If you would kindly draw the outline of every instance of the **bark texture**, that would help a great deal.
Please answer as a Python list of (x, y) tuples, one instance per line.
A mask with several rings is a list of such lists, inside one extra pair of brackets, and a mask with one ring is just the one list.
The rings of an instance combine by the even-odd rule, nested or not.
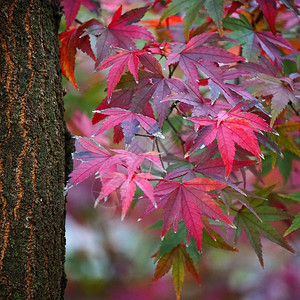
[(0, 163), (0, 299), (62, 299), (66, 282), (64, 270), (65, 250), (65, 199), (63, 193), (65, 177), (65, 125), (63, 119), (64, 108), (59, 60), (58, 29), (60, 19), (57, 0), (0, 0)]

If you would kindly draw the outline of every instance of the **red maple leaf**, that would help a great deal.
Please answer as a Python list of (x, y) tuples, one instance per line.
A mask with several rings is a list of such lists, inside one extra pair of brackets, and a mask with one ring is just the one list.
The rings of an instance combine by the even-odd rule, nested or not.
[(150, 100), (153, 96), (153, 101), (154, 107), (158, 115), (159, 125), (162, 125), (164, 121), (168, 115), (169, 111), (169, 104), (161, 101), (168, 96), (173, 92), (182, 92), (186, 90), (186, 88), (183, 80), (175, 77), (171, 78), (165, 78), (161, 71), (161, 67), (158, 63), (159, 67), (154, 71), (155, 66), (152, 67), (151, 73), (145, 72), (140, 84), (141, 88), (136, 92), (134, 102), (139, 103), (143, 103)]
[[(135, 95), (137, 94), (135, 89), (131, 89), (127, 90), (123, 89), (118, 91), (114, 91), (109, 102), (107, 97), (100, 103), (96, 109), (96, 111), (100, 111), (104, 110), (108, 108), (112, 108), (116, 107), (132, 111), (154, 119), (155, 118), (152, 107), (150, 103), (145, 101), (139, 103), (139, 105), (135, 105), (132, 108), (132, 102), (136, 99)], [(124, 137), (122, 129), (120, 125), (116, 125), (114, 129), (114, 143), (119, 143)], [(105, 114), (95, 112), (92, 122), (94, 124), (106, 118), (108, 116)]]
[[(212, 159), (208, 161), (200, 163), (201, 162), (197, 163), (193, 169), (193, 171), (206, 175), (216, 180), (218, 180), (223, 181), (224, 179), (225, 167), (224, 162), (221, 158), (217, 157), (219, 158)], [(233, 160), (232, 167), (232, 172), (235, 172), (244, 167), (248, 165), (252, 165), (255, 161), (251, 160), (247, 160), (243, 161)]]
[(59, 39), (61, 44), (60, 51), (60, 61), (63, 75), (66, 77), (72, 82), (73, 86), (77, 89), (77, 86), (74, 74), (75, 62), (75, 56), (78, 48), (79, 49), (88, 55), (94, 60), (96, 60), (95, 56), (91, 48), (89, 36), (80, 36), (85, 32), (83, 31), (94, 23), (93, 19), (84, 23), (77, 28), (72, 28), (59, 34)]
[(183, 103), (187, 104), (193, 107), (193, 111), (192, 116), (196, 116), (205, 115), (215, 116), (222, 110), (231, 108), (231, 106), (226, 102), (218, 100), (213, 102), (209, 99), (203, 97), (199, 90), (199, 87), (190, 84), (186, 81), (185, 86), (186, 88), (184, 92), (177, 93), (169, 97), (165, 98), (162, 102), (167, 102), (173, 100), (179, 101)]
[[(199, 177), (196, 173), (200, 173), (220, 182), (226, 183), (230, 186), (239, 191), (241, 191), (231, 180), (225, 177), (225, 164), (221, 157), (213, 158), (218, 152), (217, 145), (211, 143), (204, 152), (191, 158), (196, 163), (193, 168), (178, 168), (173, 170), (167, 174), (164, 178), (166, 180), (172, 180), (177, 178), (182, 177), (182, 181), (190, 180)], [(245, 160), (239, 161), (233, 159), (232, 172), (235, 172), (246, 166), (247, 166), (252, 164), (256, 162), (252, 160)]]
[(111, 108), (99, 111), (93, 111), (96, 113), (100, 113), (108, 116), (108, 118), (102, 123), (100, 128), (96, 135), (100, 134), (113, 127), (120, 124), (122, 128), (125, 139), (126, 144), (130, 144), (133, 138), (139, 131), (139, 125), (150, 134), (157, 136), (161, 138), (164, 138), (162, 134), (161, 135), (161, 130), (158, 124), (155, 119), (139, 114), (126, 110), (119, 108)]
[[(140, 112), (141, 110), (149, 100), (153, 97), (153, 103), (157, 113), (158, 113), (158, 117), (159, 125), (162, 125), (169, 112), (169, 104), (161, 102), (161, 101), (173, 92), (180, 92), (187, 91), (183, 80), (175, 77), (167, 78), (163, 75), (160, 63), (150, 54), (146, 53), (139, 56), (139, 60), (142, 65), (143, 69), (139, 71), (139, 81), (136, 92), (132, 98), (131, 96), (131, 105), (130, 109), (136, 112)], [(128, 72), (120, 80), (121, 85), (117, 85), (116, 89), (132, 89), (136, 84), (135, 80)]]
[[(112, 150), (117, 154), (113, 156), (93, 140), (86, 138), (80, 138), (78, 141), (85, 151), (78, 152), (73, 154), (73, 158), (81, 161), (81, 164), (71, 173), (67, 188), (68, 189), (80, 183), (93, 174), (94, 174), (101, 178), (102, 184), (102, 188), (101, 193), (97, 199), (95, 204), (120, 187), (122, 206), (122, 217), (124, 217), (134, 195), (136, 185), (143, 190), (146, 195), (156, 207), (152, 186), (148, 180), (160, 180), (153, 175), (145, 173), (141, 173), (140, 167), (144, 160), (146, 159), (161, 168), (162, 168), (159, 157), (157, 152), (151, 152), (139, 154), (132, 153), (125, 150)], [(123, 173), (115, 172), (118, 170), (123, 171)]]
[(145, 45), (143, 49), (152, 53), (153, 54), (158, 54), (162, 56), (166, 56), (170, 54), (171, 54), (171, 52), (170, 47), (168, 42), (164, 41), (162, 43), (156, 42), (158, 41), (153, 41), (153, 42), (146, 45)]
[(271, 126), (272, 126), (276, 118), (283, 110), (287, 105), (290, 101), (296, 105), (298, 104), (298, 97), (300, 89), (299, 82), (299, 74), (293, 73), (286, 77), (276, 77), (277, 71), (276, 66), (273, 66), (270, 62), (266, 63), (262, 60), (260, 60), (260, 64), (251, 63), (245, 64), (245, 69), (256, 76), (255, 80), (250, 80), (246, 82), (246, 86), (255, 86), (254, 94), (258, 97), (272, 97), (271, 108), (272, 119), (271, 120)]
[(216, 202), (208, 192), (214, 190), (224, 188), (225, 184), (210, 179), (202, 178), (197, 178), (183, 183), (176, 181), (172, 181), (168, 180), (160, 183), (156, 186), (154, 191), (157, 208), (155, 208), (148, 206), (145, 212), (146, 215), (158, 209), (163, 207), (163, 221), (162, 236), (164, 236), (170, 227), (173, 226), (174, 231), (177, 231), (179, 221), (182, 219), (184, 221), (187, 228), (187, 242), (189, 243), (191, 235), (196, 239), (197, 247), (200, 251), (202, 247), (202, 231), (204, 227), (201, 216), (204, 215), (212, 219), (222, 221), (227, 224), (232, 225), (232, 223), (226, 216)]
[[(217, 69), (218, 79), (212, 78), (208, 79), (208, 84), (210, 88), (211, 94), (211, 100), (214, 102), (219, 96), (220, 92), (222, 92), (227, 102), (234, 106), (242, 100), (251, 101), (253, 104), (258, 102), (256, 98), (250, 93), (241, 85), (237, 85), (232, 83), (237, 78), (245, 76), (249, 76), (249, 72), (246, 71), (241, 68), (229, 68), (225, 65), (225, 69), (221, 68)], [(245, 65), (243, 64), (237, 64), (240, 65)]]
[(107, 163), (111, 158), (111, 154), (106, 150), (94, 141), (88, 138), (81, 138), (77, 140), (80, 144), (85, 150), (85, 151), (78, 152), (73, 154), (73, 159), (80, 160), (81, 164), (70, 174), (70, 178), (67, 185), (67, 190), (74, 186), (80, 183), (86, 179), (93, 174), (105, 172), (105, 170), (113, 171), (113, 165)]
[(148, 180), (160, 180), (155, 176), (148, 173), (139, 173), (130, 175), (117, 172), (111, 172), (105, 174), (101, 177), (102, 187), (101, 194), (97, 199), (95, 204), (96, 204), (117, 189), (120, 189), (120, 193), (122, 205), (122, 219), (124, 219), (126, 213), (133, 199), (134, 194), (137, 186), (140, 188), (151, 201), (155, 208), (157, 206), (154, 197), (153, 188), (151, 184)]
[(140, 170), (140, 166), (143, 162), (146, 159), (155, 164), (160, 168), (162, 168), (157, 152), (150, 152), (138, 154), (118, 149), (112, 150), (117, 153), (111, 160), (109, 163), (113, 165), (118, 164), (121, 168), (118, 169), (124, 172), (109, 172), (101, 175), (102, 189), (100, 194), (96, 201), (96, 204), (117, 189), (120, 189), (120, 193), (122, 205), (122, 219), (123, 219), (131, 203), (137, 186), (140, 188), (151, 201), (156, 208), (156, 201), (155, 203), (153, 188), (149, 180), (161, 180), (153, 175), (146, 173), (142, 173)]
[(160, 65), (156, 59), (151, 55), (149, 55), (146, 51), (142, 50), (115, 50), (119, 53), (116, 55), (112, 55), (104, 61), (98, 68), (98, 71), (112, 66), (109, 72), (108, 79), (108, 98), (110, 98), (115, 87), (119, 81), (124, 70), (126, 65), (128, 66), (128, 70), (133, 76), (138, 85), (138, 68), (140, 63), (151, 70), (156, 66)]
[(278, 60), (278, 62), (282, 62), (282, 57), (281, 53), (277, 47), (275, 46), (278, 46), (289, 50), (296, 53), (297, 52), (294, 47), (290, 44), (290, 42), (285, 39), (282, 35), (278, 34), (275, 36), (270, 32), (266, 31), (264, 32), (256, 32), (256, 38), (262, 49), (268, 56), (272, 61)]
[(171, 64), (175, 64), (177, 62), (189, 81), (196, 86), (199, 79), (199, 73), (198, 68), (202, 71), (209, 77), (217, 82), (221, 82), (216, 71), (217, 67), (213, 64), (218, 62), (223, 63), (231, 63), (244, 60), (244, 57), (239, 57), (223, 49), (211, 46), (205, 45), (208, 41), (215, 33), (204, 33), (193, 37), (184, 47), (177, 47), (177, 50), (173, 50), (174, 52), (168, 56), (166, 61), (165, 68)]
[(246, 150), (253, 154), (260, 162), (261, 151), (258, 144), (257, 139), (254, 133), (260, 130), (267, 131), (272, 131), (269, 125), (261, 118), (254, 114), (240, 111), (242, 110), (237, 108), (230, 111), (221, 111), (217, 117), (211, 119), (206, 117), (196, 118), (191, 118), (189, 119), (195, 123), (195, 129), (199, 129), (199, 126), (203, 126), (199, 131), (194, 143), (189, 152), (189, 155), (201, 147), (210, 145), (215, 139), (217, 139), (219, 151), (224, 162), (226, 171), (224, 176), (228, 176), (232, 169), (235, 153), (235, 143), (236, 143)]
[(117, 153), (118, 154), (113, 157), (112, 163), (116, 161), (118, 163), (126, 166), (129, 178), (131, 178), (133, 175), (138, 169), (144, 160), (146, 159), (153, 163), (161, 169), (163, 169), (160, 159), (157, 152), (150, 152), (138, 154), (124, 150), (120, 149), (114, 149), (113, 151)]
[(80, 8), (80, 5), (83, 5), (93, 12), (97, 12), (97, 11), (100, 7), (100, 3), (96, 1), (90, 0), (62, 0), (61, 3), (64, 9), (64, 12), (66, 20), (66, 25), (67, 29), (71, 26), (77, 15)]
[(275, 24), (275, 20), (277, 13), (276, 1), (274, 0), (257, 0), (257, 4), (258, 3), (260, 8), (268, 23), (273, 34), (276, 34)]
[[(131, 90), (122, 89), (124, 90), (115, 91), (112, 95), (110, 101), (108, 101), (108, 97), (104, 98), (94, 111), (100, 111), (104, 110), (108, 108), (118, 107), (124, 109), (130, 109), (130, 107), (131, 101), (134, 95), (135, 90), (131, 89)], [(95, 112), (92, 121), (93, 124), (95, 124), (102, 120), (106, 118), (106, 115), (99, 113)], [(154, 117), (153, 113), (151, 117), (153, 117), (154, 119)]]
[(122, 4), (119, 9), (115, 12), (109, 25), (106, 26), (94, 19), (95, 24), (86, 30), (86, 34), (91, 34), (97, 37), (96, 50), (97, 48), (97, 59), (95, 67), (98, 68), (102, 61), (110, 55), (113, 51), (112, 47), (117, 47), (128, 50), (136, 48), (134, 43), (131, 39), (143, 39), (151, 41), (155, 39), (150, 32), (146, 29), (142, 27), (131, 24), (138, 22), (144, 15), (148, 9), (148, 6), (134, 9), (122, 14)]

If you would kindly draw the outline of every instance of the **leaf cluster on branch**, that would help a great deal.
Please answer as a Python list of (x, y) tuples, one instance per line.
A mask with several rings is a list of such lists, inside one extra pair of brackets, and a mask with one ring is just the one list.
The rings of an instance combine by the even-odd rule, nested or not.
[[(74, 159), (81, 162), (71, 174), (67, 187), (69, 189), (95, 174), (103, 185), (95, 204), (105, 200), (117, 191), (122, 207), (122, 219), (138, 201), (150, 201), (141, 219), (159, 209), (163, 221), (159, 226), (163, 239), (155, 258), (157, 265), (153, 283), (171, 269), (176, 293), (179, 299), (184, 278), (184, 270), (188, 270), (199, 283), (197, 253), (202, 253), (205, 245), (237, 252), (235, 244), (243, 229), (263, 266), (261, 235), (293, 253), (293, 249), (284, 237), (270, 222), (286, 220), (292, 217), (287, 211), (291, 203), (299, 200), (299, 194), (280, 195), (282, 209), (276, 208), (271, 200), (274, 187), (263, 188), (263, 175), (267, 161), (282, 170), (283, 157), (289, 157), (286, 167), (290, 172), (281, 171), (286, 182), (290, 176), (293, 160), (299, 160), (299, 112), (300, 82), (298, 45), (293, 38), (294, 27), (290, 28), (284, 16), (292, 11), (295, 25), (299, 17), (299, 1), (282, 1), (268, 0), (246, 1), (200, 0), (144, 1), (145, 5), (123, 12), (122, 5), (112, 14), (104, 9), (99, 13), (100, 2), (89, 0), (63, 0), (62, 6), (66, 19), (66, 30), (59, 34), (61, 46), (61, 65), (64, 76), (77, 88), (74, 72), (77, 50), (86, 53), (95, 63), (95, 71), (107, 69), (107, 97), (100, 101), (94, 112), (93, 123), (100, 123), (100, 129), (91, 137), (76, 137), (83, 150), (74, 154)], [(124, 149), (106, 149), (93, 139), (113, 128), (113, 140), (115, 144), (123, 143)], [(81, 4), (98, 16), (83, 23), (76, 19)], [(221, 235), (222, 230), (234, 232), (234, 241), (230, 242)], [(298, 213), (286, 235), (298, 228), (300, 218)], [(249, 177), (257, 180), (254, 185), (246, 184)], [(150, 141), (151, 149), (143, 145), (146, 138)]]

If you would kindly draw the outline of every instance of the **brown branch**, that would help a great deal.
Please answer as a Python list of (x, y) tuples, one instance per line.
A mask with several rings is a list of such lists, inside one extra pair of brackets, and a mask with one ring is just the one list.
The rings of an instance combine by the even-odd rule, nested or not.
[(177, 63), (175, 64), (174, 65), (172, 70), (171, 67), (170, 65), (169, 67), (169, 78), (173, 78), (172, 77), (178, 65), (178, 63)]

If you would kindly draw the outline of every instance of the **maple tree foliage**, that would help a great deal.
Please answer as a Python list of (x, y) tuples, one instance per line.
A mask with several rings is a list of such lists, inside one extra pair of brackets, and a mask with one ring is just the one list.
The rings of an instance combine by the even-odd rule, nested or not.
[[(154, 283), (171, 269), (177, 298), (179, 298), (186, 268), (200, 284), (197, 263), (189, 253), (192, 248), (197, 252), (203, 252), (203, 244), (230, 251), (238, 251), (219, 231), (234, 231), (236, 243), (243, 229), (263, 267), (262, 246), (260, 236), (264, 237), (290, 251), (295, 252), (286, 238), (269, 223), (292, 218), (287, 212), (289, 201), (299, 201), (297, 194), (285, 195), (286, 203), (282, 204), (283, 210), (276, 208), (268, 199), (273, 189), (265, 189), (260, 185), (267, 160), (278, 166), (286, 181), (290, 174), (282, 166), (281, 162), (284, 156), (299, 160), (300, 156), (297, 132), (300, 128), (299, 115), (300, 80), (299, 69), (300, 61), (296, 42), (285, 37), (284, 24), (277, 24), (276, 19), (280, 12), (293, 12), (297, 21), (299, 14), (299, 1), (282, 1), (268, 0), (246, 1), (198, 0), (144, 1), (145, 5), (124, 11), (122, 5), (115, 11), (98, 13), (102, 1), (82, 0), (63, 0), (62, 5), (66, 19), (66, 30), (60, 33), (62, 74), (78, 89), (74, 73), (77, 51), (85, 52), (93, 61), (95, 70), (107, 75), (107, 95), (94, 110), (93, 124), (99, 123), (99, 128), (91, 137), (76, 137), (81, 149), (72, 156), (78, 163), (69, 180), (67, 190), (94, 175), (101, 183), (101, 190), (96, 200), (96, 204), (106, 200), (113, 193), (117, 193), (122, 207), (122, 218), (131, 211), (136, 203), (149, 200), (142, 219), (155, 211), (160, 211), (162, 220), (161, 231), (162, 240), (160, 248), (155, 255), (157, 265), (153, 279)], [(96, 142), (97, 136), (110, 133), (114, 129), (114, 143), (126, 149), (108, 149)], [(76, 17), (81, 5), (90, 10), (91, 18), (82, 24)], [(297, 229), (299, 225), (299, 213), (285, 235)], [(257, 185), (247, 186), (247, 179), (250, 175), (257, 179)], [(152, 147), (148, 148), (137, 138), (149, 140)]]

